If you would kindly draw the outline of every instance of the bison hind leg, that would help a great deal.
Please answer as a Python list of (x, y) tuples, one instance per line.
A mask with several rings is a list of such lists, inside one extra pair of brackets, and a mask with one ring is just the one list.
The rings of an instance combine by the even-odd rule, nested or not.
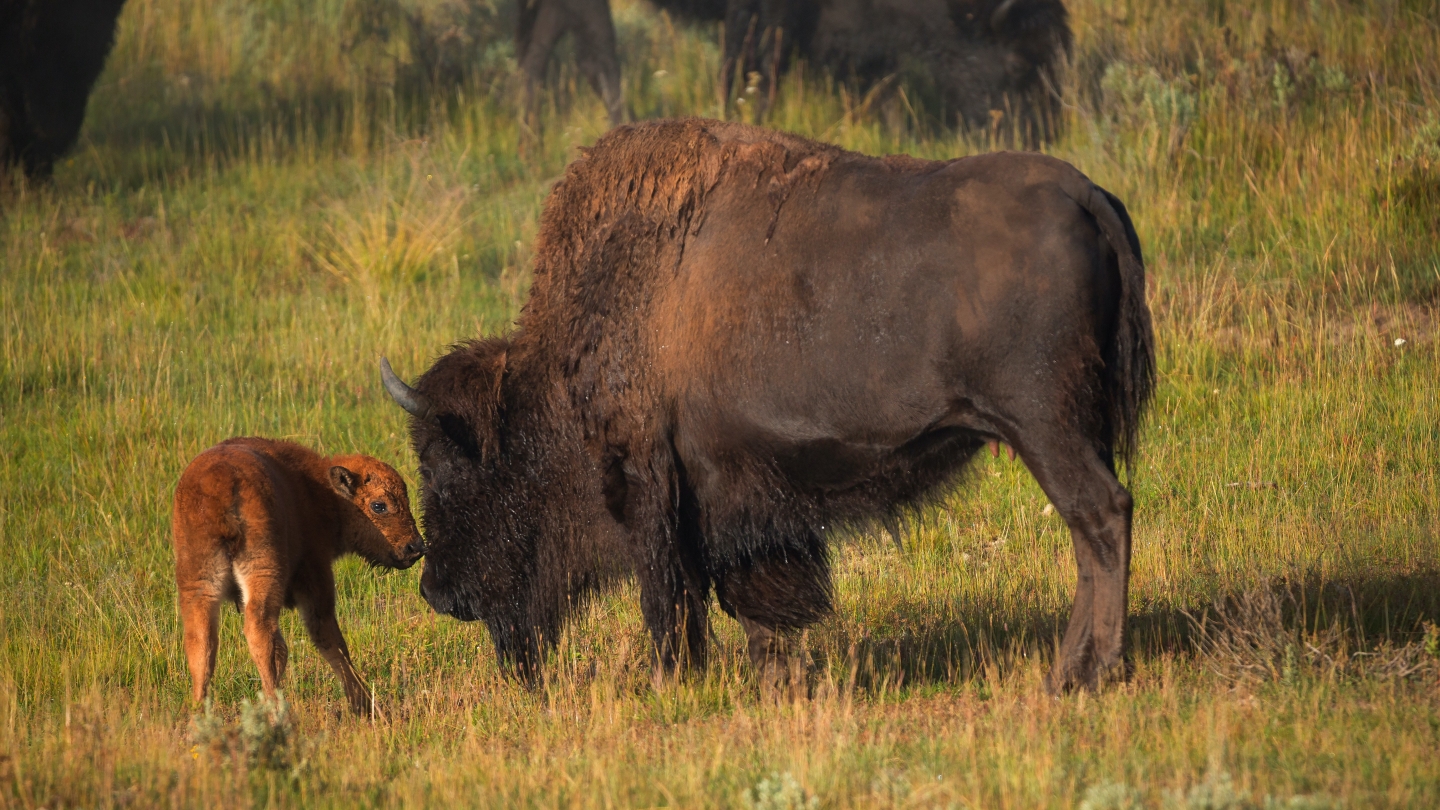
[(215, 670), (218, 642), (221, 595), (216, 588), (202, 586), (181, 591), (181, 608), (184, 639), (184, 649), (192, 681), (193, 696), (196, 703), (202, 703), (207, 695)]
[(1070, 529), (1077, 563), (1078, 579), (1073, 610), (1046, 686), (1054, 693), (1079, 688), (1095, 689), (1105, 681), (1129, 676), (1125, 655), (1133, 500), (1115, 474), (1110, 454), (1091, 440), (1051, 422), (1020, 433), (1026, 439), (1019, 444), (1021, 457)]

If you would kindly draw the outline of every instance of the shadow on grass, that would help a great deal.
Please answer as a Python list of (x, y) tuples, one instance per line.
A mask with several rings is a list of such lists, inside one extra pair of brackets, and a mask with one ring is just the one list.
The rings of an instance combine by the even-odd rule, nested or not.
[[(445, 84), (419, 79), (389, 84), (360, 82), (353, 87), (324, 82), (277, 88), (264, 81), (256, 85), (187, 88), (172, 78), (156, 74), (128, 80), (123, 88), (102, 88), (92, 105), (82, 148), (99, 154), (105, 170), (123, 185), (138, 186), (167, 175), (209, 171), (245, 163), (339, 154), (360, 154), (395, 140), (422, 137), (458, 120), (463, 108), (480, 103), (482, 119), (503, 119), (506, 77)], [(514, 154), (513, 138), (507, 136), (491, 145), (498, 156)], [(108, 104), (102, 95), (105, 90), (121, 95), (120, 100)]]
[[(1288, 643), (1308, 648), (1328, 661), (1336, 648), (1345, 656), (1358, 657), (1423, 641), (1427, 625), (1440, 624), (1440, 567), (1413, 572), (1378, 575), (1362, 572), (1324, 577), (1314, 571), (1257, 585), (1217, 592), (1209, 603), (1144, 611), (1130, 615), (1130, 658), (1150, 658), (1168, 654), (1188, 658), (1215, 657), (1215, 634), (1243, 630), (1238, 641), (1229, 642), (1225, 654), (1245, 656), (1251, 665), (1269, 657), (1277, 674)], [(1069, 616), (1032, 614), (1005, 621), (1002, 613), (969, 604), (958, 622), (924, 624), (902, 633), (839, 633), (810, 652), (821, 672), (853, 672), (855, 689), (870, 692), (887, 689), (977, 681), (1004, 675), (1037, 658), (1048, 667)], [(1273, 613), (1257, 615), (1252, 608), (1259, 596)], [(1219, 661), (1220, 667), (1238, 666), (1232, 661)]]

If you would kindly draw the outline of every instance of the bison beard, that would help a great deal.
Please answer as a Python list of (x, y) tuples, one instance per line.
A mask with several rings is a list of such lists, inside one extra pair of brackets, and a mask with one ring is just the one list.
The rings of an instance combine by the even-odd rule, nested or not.
[(941, 494), (987, 440), (1014, 446), (1072, 530), (1080, 576), (1074, 609), (1049, 683), (1059, 690), (1123, 673), (1132, 499), (1115, 477), (1115, 459), (1129, 460), (1153, 381), (1153, 348), (1139, 245), (1122, 204), (1066, 163), (1038, 155), (999, 153), (943, 162), (871, 157), (744, 125), (688, 120), (620, 127), (571, 165), (544, 208), (530, 300), (511, 335), (460, 345), (438, 360), (411, 389), (384, 366), (386, 388), (411, 415), (412, 442), (420, 459), (428, 554), (421, 592), (440, 611), (487, 621), (501, 656), (529, 674), (573, 607), (610, 578), (634, 572), (661, 670), (705, 664), (709, 594), (745, 627), (755, 665), (769, 670), (783, 663), (779, 634), (819, 621), (832, 607), (827, 532), (840, 524), (889, 516)]
[(73, 146), (80, 131), (92, 85), (100, 73), (112, 44), (115, 28), (124, 0), (0, 0), (0, 169), (19, 162), (31, 177), (49, 177), (55, 161)]

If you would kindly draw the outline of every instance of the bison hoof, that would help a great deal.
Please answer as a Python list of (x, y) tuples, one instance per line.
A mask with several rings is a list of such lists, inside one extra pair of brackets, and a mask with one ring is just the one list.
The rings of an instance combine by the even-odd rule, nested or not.
[(1051, 694), (1057, 696), (1079, 690), (1094, 692), (1099, 691), (1109, 685), (1128, 682), (1131, 672), (1129, 661), (1119, 660), (1102, 664), (1089, 659), (1079, 663), (1060, 661), (1045, 679), (1045, 688)]

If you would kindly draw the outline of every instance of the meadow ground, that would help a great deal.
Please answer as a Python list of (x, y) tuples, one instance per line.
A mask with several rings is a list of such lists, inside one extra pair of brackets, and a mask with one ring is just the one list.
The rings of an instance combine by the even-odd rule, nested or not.
[[(545, 687), (530, 692), (501, 677), (484, 629), (432, 615), (416, 594), (419, 570), (381, 574), (351, 560), (339, 568), (341, 623), (384, 716), (373, 723), (344, 716), (341, 690), (290, 615), (289, 725), (241, 709), (259, 688), (232, 611), (225, 615), (213, 714), (195, 713), (180, 648), (168, 533), (169, 496), (181, 469), (199, 450), (236, 433), (290, 437), (328, 450), (373, 452), (414, 478), (402, 417), (377, 384), (379, 354), (412, 376), (454, 340), (506, 329), (526, 292), (528, 251), (543, 195), (568, 159), (604, 130), (602, 107), (568, 67), (552, 83), (544, 146), (517, 158), (516, 87), (503, 13), (447, 0), (130, 0), (78, 148), (49, 185), (5, 184), (0, 204), (0, 807), (465, 805), (469, 806), (1032, 807), (1431, 807), (1440, 805), (1440, 222), (1440, 14), (1430, 0), (1072, 0), (1076, 39), (1064, 137), (1050, 147), (1129, 203), (1145, 247), (1160, 349), (1160, 387), (1135, 471), (1134, 678), (1100, 694), (1047, 698), (1040, 683), (1075, 582), (1067, 532), (1020, 463), (983, 458), (952, 496), (909, 523), (901, 550), (867, 526), (836, 537), (838, 612), (809, 634), (814, 699), (775, 703), (758, 694), (732, 622), (717, 621), (717, 659), (706, 678), (655, 692), (633, 587), (597, 601), (563, 638)], [(863, 95), (795, 71), (769, 123), (871, 153), (950, 157), (986, 149), (987, 137), (946, 134), (921, 92)], [(629, 99), (637, 115), (715, 114), (716, 32), (673, 25), (634, 0), (616, 2)]]

